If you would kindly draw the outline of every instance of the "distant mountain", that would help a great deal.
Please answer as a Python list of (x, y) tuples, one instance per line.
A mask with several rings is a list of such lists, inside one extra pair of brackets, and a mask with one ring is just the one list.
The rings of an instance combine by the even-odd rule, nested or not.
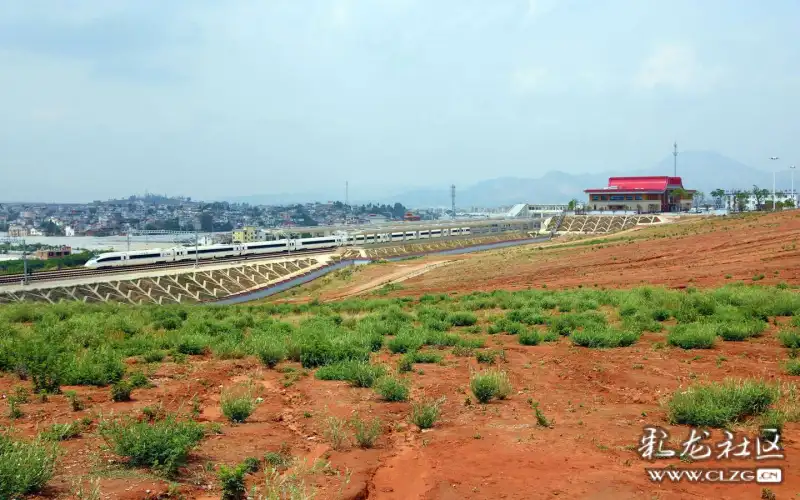
[[(486, 180), (470, 186), (456, 186), (456, 204), (459, 208), (478, 207), (493, 207), (518, 203), (565, 203), (573, 198), (584, 200), (583, 189), (606, 186), (610, 176), (673, 175), (673, 156), (669, 155), (651, 167), (635, 171), (624, 170), (579, 174), (570, 174), (558, 171), (551, 171), (538, 178), (503, 177)], [(677, 171), (687, 188), (703, 191), (708, 196), (713, 189), (751, 189), (754, 184), (761, 187), (772, 188), (772, 173), (756, 169), (713, 151), (687, 151), (679, 153)], [(351, 203), (377, 202), (382, 203), (400, 202), (409, 207), (450, 207), (450, 196), (449, 185), (438, 188), (407, 189), (396, 193), (374, 191), (376, 199), (362, 201), (351, 198)], [(343, 196), (330, 193), (283, 193), (274, 195), (257, 195), (232, 198), (228, 200), (256, 204), (283, 204), (316, 201), (341, 200)]]
[[(565, 203), (574, 198), (581, 200), (585, 197), (583, 189), (607, 186), (609, 176), (673, 175), (673, 156), (669, 155), (652, 167), (637, 171), (609, 171), (598, 173), (574, 174), (552, 171), (538, 178), (519, 178), (509, 177), (490, 179), (465, 188), (456, 189), (456, 206), (463, 208), (472, 206), (485, 207), (508, 205), (519, 203)], [(687, 151), (678, 154), (678, 174), (687, 188), (703, 191), (707, 196), (713, 189), (750, 189), (754, 184), (764, 187), (770, 187), (772, 183), (771, 174), (751, 167), (714, 152), (704, 151)], [(400, 200), (407, 206), (415, 207), (436, 206), (449, 206), (449, 189), (424, 189), (406, 191), (393, 196), (391, 200)]]

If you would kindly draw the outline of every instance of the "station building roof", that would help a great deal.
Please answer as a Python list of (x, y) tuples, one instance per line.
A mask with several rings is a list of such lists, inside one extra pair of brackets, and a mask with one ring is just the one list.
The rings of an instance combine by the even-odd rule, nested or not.
[[(684, 189), (681, 177), (659, 176), (631, 176), (627, 177), (611, 177), (608, 182), (608, 186), (603, 188), (590, 188), (583, 191), (589, 193), (625, 192), (646, 193), (663, 193), (670, 189)], [(692, 190), (685, 190), (688, 192), (695, 192)]]

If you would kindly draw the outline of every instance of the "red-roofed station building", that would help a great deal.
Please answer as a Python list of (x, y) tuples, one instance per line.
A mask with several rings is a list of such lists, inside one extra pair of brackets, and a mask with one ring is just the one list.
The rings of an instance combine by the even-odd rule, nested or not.
[[(692, 202), (691, 197), (695, 191), (684, 188), (680, 177), (657, 176), (643, 176), (641, 177), (610, 177), (607, 187), (587, 189), (585, 191), (588, 195), (588, 209), (596, 211), (633, 211), (641, 213), (664, 212), (676, 212), (690, 209)], [(686, 194), (681, 197), (679, 193), (674, 192), (682, 189)]]

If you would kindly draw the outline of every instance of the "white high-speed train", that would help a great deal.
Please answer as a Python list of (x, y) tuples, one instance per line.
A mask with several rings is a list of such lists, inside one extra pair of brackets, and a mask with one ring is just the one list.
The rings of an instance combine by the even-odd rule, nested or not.
[(374, 233), (351, 235), (340, 234), (322, 237), (226, 244), (221, 244), (193, 247), (176, 247), (168, 249), (155, 249), (136, 251), (103, 253), (92, 258), (83, 265), (88, 268), (101, 268), (124, 267), (184, 261), (205, 260), (241, 256), (278, 254), (335, 248), (345, 246), (372, 244), (421, 239), (438, 238), (445, 236), (461, 236), (470, 234), (470, 227), (433, 229), (386, 233)]

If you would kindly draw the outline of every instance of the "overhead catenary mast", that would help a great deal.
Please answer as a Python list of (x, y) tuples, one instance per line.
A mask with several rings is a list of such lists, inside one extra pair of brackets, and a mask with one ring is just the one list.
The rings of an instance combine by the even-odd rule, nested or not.
[(455, 199), (456, 193), (456, 187), (453, 183), (451, 186), (451, 190), (452, 218), (455, 219), (456, 217)]

